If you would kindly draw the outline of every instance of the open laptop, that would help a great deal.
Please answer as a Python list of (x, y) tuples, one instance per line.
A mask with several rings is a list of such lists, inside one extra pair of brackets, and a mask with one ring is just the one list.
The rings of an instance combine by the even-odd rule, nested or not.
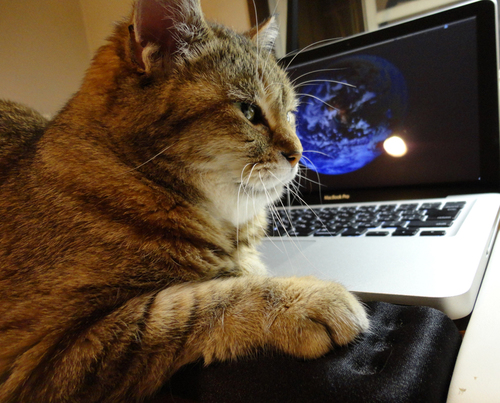
[(297, 113), (297, 131), (305, 149), (298, 192), (290, 192), (270, 220), (270, 234), (261, 247), (263, 258), (271, 274), (276, 276), (311, 275), (340, 282), (364, 300), (379, 300), (396, 303), (426, 305), (440, 309), (454, 319), (466, 316), (472, 311), (498, 227), (500, 200), (499, 119), (496, 3), (484, 0), (467, 3), (409, 21), (297, 53), (282, 60), (302, 95)]

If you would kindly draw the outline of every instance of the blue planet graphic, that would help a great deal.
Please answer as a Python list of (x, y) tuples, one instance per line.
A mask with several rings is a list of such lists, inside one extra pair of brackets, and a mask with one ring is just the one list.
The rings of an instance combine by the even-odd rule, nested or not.
[(304, 76), (303, 86), (299, 89), (300, 103), (298, 110), (297, 134), (303, 145), (305, 157), (300, 161), (307, 167), (322, 174), (337, 175), (355, 171), (367, 165), (383, 153), (382, 143), (401, 125), (407, 109), (408, 99), (406, 82), (403, 75), (393, 64), (381, 57), (365, 55), (358, 55), (343, 58), (313, 75)]

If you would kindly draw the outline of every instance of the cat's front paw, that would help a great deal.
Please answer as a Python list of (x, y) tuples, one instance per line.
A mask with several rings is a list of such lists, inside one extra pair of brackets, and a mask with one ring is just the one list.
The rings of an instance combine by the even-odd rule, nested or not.
[(369, 330), (369, 321), (365, 310), (360, 302), (342, 286), (336, 283), (318, 280), (313, 278), (293, 278), (289, 279), (283, 279), (281, 303), (276, 308), (270, 329), (273, 344), (286, 353), (305, 358), (316, 358), (326, 353), (336, 345), (345, 345), (355, 340), (358, 335)]

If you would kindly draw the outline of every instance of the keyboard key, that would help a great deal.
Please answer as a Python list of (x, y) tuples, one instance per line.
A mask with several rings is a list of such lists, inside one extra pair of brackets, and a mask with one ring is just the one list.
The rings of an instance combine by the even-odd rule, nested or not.
[(382, 212), (390, 212), (395, 210), (397, 206), (398, 205), (380, 205), (378, 209), (375, 211)]
[(367, 230), (365, 229), (353, 228), (349, 228), (342, 232), (341, 235), (343, 237), (351, 237), (360, 236), (364, 234)]
[(373, 212), (377, 209), (377, 205), (370, 205), (368, 206), (360, 206), (357, 211), (362, 212)]
[(292, 236), (307, 236), (312, 235), (315, 229), (315, 227), (307, 225), (303, 224), (305, 223), (298, 222), (292, 229), (288, 231), (289, 235)]
[(440, 227), (449, 227), (454, 223), (451, 221), (446, 221), (442, 220), (438, 221), (432, 220), (429, 220), (425, 221), (411, 221), (408, 223), (408, 227), (414, 227), (423, 228), (427, 227), (431, 228)]
[(426, 215), (430, 217), (434, 220), (453, 220), (457, 217), (460, 212), (460, 209), (429, 209), (426, 211)]
[(444, 206), (443, 208), (446, 209), (461, 209), (465, 206), (466, 202), (447, 202)]
[(322, 237), (335, 236), (337, 235), (345, 229), (336, 230), (334, 229), (330, 230), (325, 228), (323, 228), (316, 231), (315, 231), (313, 235), (316, 237)]
[(400, 219), (400, 215), (398, 214), (390, 214), (380, 213), (377, 218), (381, 221), (396, 221)]
[(363, 222), (358, 224), (357, 228), (363, 228), (365, 229), (376, 228), (382, 225), (382, 222), (377, 221), (374, 221), (370, 222)]
[(419, 210), (426, 210), (432, 208), (439, 209), (442, 203), (436, 202), (438, 203), (423, 203), (420, 208)]
[(352, 213), (356, 212), (357, 208), (356, 206), (353, 206), (349, 207), (341, 207), (337, 210), (339, 210), (339, 212), (348, 213)]
[(334, 228), (340, 229), (340, 228), (344, 229), (347, 228), (351, 228), (354, 226), (354, 222), (352, 221), (344, 221), (341, 220), (337, 221), (329, 223), (329, 227)]
[(425, 218), (425, 216), (420, 214), (404, 214), (401, 216), (401, 220), (407, 221), (418, 220), (424, 220)]
[(366, 233), (365, 236), (370, 236), (377, 237), (388, 236), (389, 234), (389, 232), (387, 231), (370, 231)]
[(396, 228), (403, 227), (405, 223), (406, 222), (398, 221), (387, 221), (382, 224), (382, 228)]
[(419, 231), (419, 228), (399, 228), (401, 229), (396, 229), (392, 234), (392, 236), (412, 236), (416, 235)]
[(292, 237), (309, 236), (313, 234), (314, 232), (314, 230), (309, 228), (310, 229), (295, 229), (295, 228), (289, 231), (288, 232), (288, 236)]
[(372, 220), (374, 216), (373, 213), (364, 213), (362, 212), (355, 215), (355, 219), (358, 221), (365, 220)]
[(401, 204), (396, 210), (396, 211), (401, 212), (411, 212), (417, 209), (418, 207), (418, 203), (413, 203), (415, 204)]
[(277, 227), (273, 227), (269, 229), (268, 230), (268, 235), (272, 237), (277, 237), (286, 236), (289, 229), (286, 229), (281, 226)]
[(433, 230), (429, 231), (422, 231), (420, 234), (420, 236), (442, 236), (446, 235), (446, 231), (440, 230)]

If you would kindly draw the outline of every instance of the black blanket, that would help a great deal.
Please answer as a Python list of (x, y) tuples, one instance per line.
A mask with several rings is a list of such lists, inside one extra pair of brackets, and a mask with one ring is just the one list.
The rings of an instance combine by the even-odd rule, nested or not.
[(406, 307), (377, 302), (367, 303), (371, 319), (371, 333), (366, 334), (355, 343), (346, 347), (336, 349), (320, 359), (307, 361), (285, 356), (261, 356), (233, 362), (213, 364), (205, 368), (201, 363), (185, 367), (174, 376), (161, 394), (169, 401), (195, 401), (211, 403), (306, 402), (412, 402), (445, 402), (450, 381), (461, 340), (459, 333), (454, 323), (440, 311), (424, 307)]

